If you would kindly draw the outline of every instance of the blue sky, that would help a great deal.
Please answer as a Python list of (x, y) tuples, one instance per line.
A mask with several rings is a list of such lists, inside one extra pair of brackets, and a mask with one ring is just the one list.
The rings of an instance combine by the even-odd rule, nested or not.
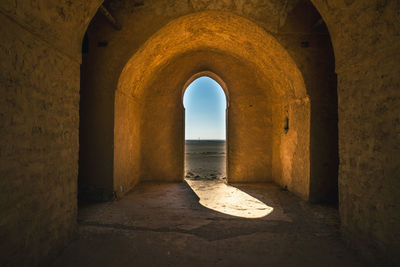
[(216, 81), (208, 77), (200, 77), (192, 82), (185, 91), (183, 100), (185, 109), (185, 140), (194, 139), (199, 139), (203, 140), (208, 139), (221, 139), (225, 140), (226, 136), (225, 131), (226, 125), (225, 120), (226, 98), (224, 91)]

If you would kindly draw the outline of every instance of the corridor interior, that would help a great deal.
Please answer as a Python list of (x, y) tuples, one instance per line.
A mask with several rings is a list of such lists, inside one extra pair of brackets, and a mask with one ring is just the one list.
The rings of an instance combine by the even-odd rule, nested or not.
[[(400, 0), (45, 0), (27, 1), (1, 0), (0, 5), (0, 182), (0, 266), (400, 266), (400, 64)], [(207, 177), (185, 171), (185, 110), (183, 99), (189, 84), (204, 76), (213, 80), (223, 89), (226, 119), (223, 172), (206, 172)], [(208, 165), (217, 161), (210, 156)]]

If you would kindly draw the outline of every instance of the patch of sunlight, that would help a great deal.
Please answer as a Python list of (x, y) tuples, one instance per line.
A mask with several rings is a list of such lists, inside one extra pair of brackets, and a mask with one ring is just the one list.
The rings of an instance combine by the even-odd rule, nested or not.
[(200, 204), (207, 208), (211, 209), (215, 211), (233, 216), (248, 218), (260, 218), (266, 216), (272, 212), (273, 208), (269, 206), (257, 199), (235, 187), (218, 181), (206, 181), (185, 179), (188, 184), (200, 199)]

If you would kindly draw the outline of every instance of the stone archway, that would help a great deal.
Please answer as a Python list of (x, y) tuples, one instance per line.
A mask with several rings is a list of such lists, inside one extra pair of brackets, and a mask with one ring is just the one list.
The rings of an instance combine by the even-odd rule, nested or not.
[[(364, 125), (358, 118), (362, 114), (363, 121), (369, 121), (374, 125), (391, 125), (386, 120), (394, 114), (378, 118), (372, 112), (374, 107), (369, 108), (371, 112), (365, 112), (359, 103), (363, 102), (361, 96), (352, 94), (356, 89), (366, 87), (381, 79), (384, 86), (392, 86), (393, 82), (390, 77), (397, 77), (396, 68), (393, 68), (393, 60), (386, 60), (393, 57), (396, 46), (393, 41), (393, 33), (396, 32), (395, 13), (397, 9), (395, 1), (377, 5), (374, 1), (331, 1), (311, 0), (312, 4), (317, 8), (327, 25), (335, 52), (336, 69), (339, 79), (338, 88), (341, 95), (339, 110), (340, 121), (338, 122), (340, 130), (338, 136), (341, 148), (340, 155), (341, 164), (339, 177), (340, 209), (343, 229), (353, 234), (351, 240), (358, 240), (357, 235), (358, 231), (369, 240), (371, 229), (380, 229), (385, 223), (382, 218), (385, 218), (386, 214), (395, 214), (396, 210), (392, 208), (386, 210), (382, 209), (375, 213), (371, 213), (369, 207), (375, 207), (377, 203), (359, 198), (360, 193), (370, 195), (374, 190), (370, 188), (375, 185), (377, 175), (383, 180), (388, 179), (381, 176), (387, 163), (374, 165), (368, 173), (355, 165), (358, 161), (362, 165), (369, 165), (369, 154), (359, 157), (352, 152), (357, 149), (357, 131), (366, 132), (363, 138), (377, 141), (377, 146), (384, 146), (383, 152), (374, 151), (374, 155), (379, 153), (376, 158), (379, 162), (385, 162), (386, 156), (395, 157), (396, 151), (388, 148), (383, 143), (388, 141), (395, 142), (394, 131), (385, 141), (373, 139), (374, 130)], [(389, 206), (395, 196), (391, 190), (392, 186), (384, 186), (382, 195), (390, 196), (379, 201), (382, 205)], [(383, 92), (370, 88), (365, 88), (385, 106), (384, 100), (378, 97)], [(393, 241), (386, 242), (377, 230), (373, 234), (375, 239), (387, 244)], [(322, 176), (319, 185), (317, 184), (314, 192), (324, 192), (320, 188), (324, 181)], [(391, 97), (396, 95), (397, 89), (393, 89), (385, 94)], [(353, 219), (353, 212), (359, 213), (362, 220)], [(365, 187), (359, 188), (360, 184), (365, 184), (365, 178), (369, 181)], [(354, 21), (354, 17), (363, 17), (363, 21)], [(395, 180), (395, 175), (389, 174), (389, 181)], [(374, 36), (382, 36), (378, 41)], [(375, 53), (378, 48), (383, 53)], [(372, 72), (377, 72), (375, 76), (369, 74)], [(374, 88), (382, 86), (379, 82)], [(351, 101), (359, 101), (356, 105)], [(316, 201), (322, 197), (318, 196)], [(354, 77), (358, 78), (354, 82)], [(355, 122), (356, 127), (352, 127)], [(393, 165), (389, 165), (393, 170)], [(376, 68), (371, 67), (373, 64)]]
[[(281, 184), (306, 199), (309, 197), (309, 125), (310, 121), (309, 108), (310, 103), (301, 73), (287, 52), (274, 38), (253, 22), (228, 12), (209, 11), (187, 15), (172, 21), (150, 38), (128, 62), (121, 74), (116, 95), (115, 108), (114, 176), (115, 190), (122, 186), (129, 188), (138, 181), (181, 181), (183, 174), (180, 167), (183, 163), (183, 150), (181, 145), (183, 124), (182, 123), (183, 113), (180, 107), (181, 89), (188, 80), (195, 75), (204, 71), (216, 72), (226, 84), (229, 89), (230, 115), (228, 120), (229, 130), (227, 135), (230, 143), (228, 151), (228, 176), (231, 182), (263, 182), (274, 181)], [(283, 121), (290, 115), (291, 125), (289, 135), (284, 133)]]

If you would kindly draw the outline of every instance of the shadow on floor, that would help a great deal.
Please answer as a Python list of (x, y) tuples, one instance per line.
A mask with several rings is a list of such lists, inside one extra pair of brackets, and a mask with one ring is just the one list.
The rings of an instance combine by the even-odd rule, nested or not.
[(206, 208), (199, 203), (199, 199), (187, 183), (141, 183), (119, 201), (93, 205), (82, 208), (79, 213), (79, 234), (77, 239), (71, 243), (55, 261), (53, 266), (364, 266), (340, 238), (337, 210), (311, 205), (272, 184), (250, 184), (233, 186), (273, 208), (273, 212), (263, 217), (250, 219), (229, 215)]

